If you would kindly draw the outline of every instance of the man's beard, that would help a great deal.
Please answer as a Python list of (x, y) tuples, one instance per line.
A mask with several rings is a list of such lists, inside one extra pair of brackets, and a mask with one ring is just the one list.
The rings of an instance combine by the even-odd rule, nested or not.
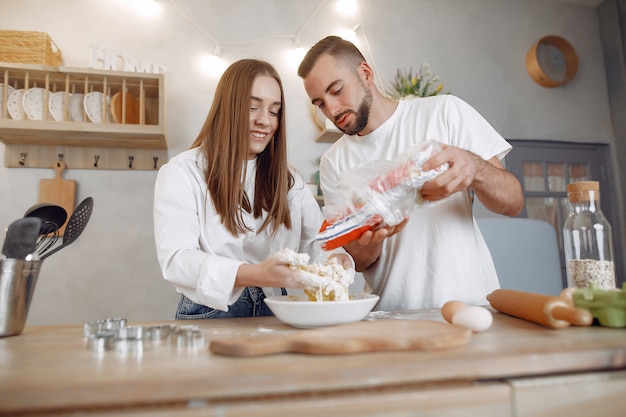
[[(341, 131), (347, 135), (351, 136), (360, 133), (367, 125), (371, 108), (372, 100), (372, 95), (370, 91), (363, 87), (364, 97), (360, 104), (356, 113), (356, 119), (353, 126), (348, 126), (344, 129), (337, 126)], [(341, 115), (337, 117), (337, 119), (341, 117)]]

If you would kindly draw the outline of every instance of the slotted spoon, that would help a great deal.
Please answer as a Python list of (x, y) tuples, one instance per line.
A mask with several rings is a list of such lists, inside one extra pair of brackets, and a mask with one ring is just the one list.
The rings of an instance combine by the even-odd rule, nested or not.
[(43, 260), (74, 242), (83, 232), (88, 222), (93, 210), (93, 197), (88, 197), (80, 203), (70, 217), (67, 223), (63, 237), (62, 244), (50, 250), (47, 250), (41, 254), (40, 259)]

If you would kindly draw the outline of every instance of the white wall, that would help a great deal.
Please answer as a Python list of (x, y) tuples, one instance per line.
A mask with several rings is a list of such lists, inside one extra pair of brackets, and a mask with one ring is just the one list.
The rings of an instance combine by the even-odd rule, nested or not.
[[(272, 62), (282, 74), (286, 90), (290, 161), (312, 182), (317, 158), (329, 145), (313, 142), (318, 132), (309, 114), (309, 101), (294, 68), (285, 63), (283, 54), (293, 46), (293, 39), (272, 37), (301, 35), (302, 46), (307, 47), (328, 34), (360, 24), (362, 47), (384, 83), (390, 82), (398, 68), (417, 67), (427, 61), (444, 81), (444, 88), (473, 104), (504, 137), (613, 143), (613, 136), (597, 14), (594, 8), (542, 0), (359, 0), (359, 18), (336, 17), (332, 1), (176, 0), (176, 4), (206, 32), (221, 44), (222, 57), (230, 61), (251, 56)], [(77, 242), (45, 260), (27, 324), (80, 323), (110, 317), (127, 317), (130, 321), (172, 319), (178, 297), (173, 288), (162, 280), (155, 255), (152, 227), (152, 195), (156, 172), (72, 170), (70, 166), (65, 176), (79, 181), (77, 201), (92, 195), (96, 205), (88, 227)], [(90, 44), (115, 50), (167, 67), (167, 115), (170, 156), (187, 148), (194, 139), (210, 105), (216, 82), (202, 73), (196, 64), (199, 53), (212, 53), (215, 44), (181, 16), (169, 0), (158, 0), (163, 12), (156, 18), (139, 17), (129, 5), (131, 0), (0, 0), (1, 29), (46, 31), (62, 49), (65, 67), (89, 67)], [(548, 90), (532, 82), (523, 62), (527, 49), (539, 38), (551, 34), (563, 36), (575, 46), (580, 58), (579, 74), (568, 86)], [(7, 225), (37, 201), (39, 179), (52, 177), (52, 170), (7, 168), (0, 165), (0, 224)], [(0, 158), (4, 159), (5, 147), (0, 143)], [(320, 4), (319, 10), (305, 26)]]

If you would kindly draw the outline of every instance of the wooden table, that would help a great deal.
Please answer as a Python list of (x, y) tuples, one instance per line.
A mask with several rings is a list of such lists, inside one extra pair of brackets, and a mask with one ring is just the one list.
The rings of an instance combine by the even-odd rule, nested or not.
[[(407, 416), (409, 411), (424, 410), (430, 415), (489, 416), (623, 416), (626, 409), (626, 329), (613, 329), (596, 326), (554, 330), (495, 312), (494, 324), (487, 332), (474, 334), (468, 346), (438, 351), (389, 352), (324, 356), (285, 354), (246, 358), (221, 356), (209, 352), (206, 345), (215, 338), (254, 334), (286, 334), (295, 330), (273, 318), (266, 318), (171, 322), (177, 325), (197, 324), (207, 339), (203, 347), (181, 348), (168, 343), (146, 344), (142, 350), (131, 352), (107, 351), (99, 353), (86, 347), (82, 326), (53, 326), (27, 327), (21, 335), (0, 339), (0, 414), (10, 415), (31, 414), (44, 415), (153, 416)], [(441, 321), (439, 309), (396, 313), (374, 313), (374, 319), (413, 319)]]

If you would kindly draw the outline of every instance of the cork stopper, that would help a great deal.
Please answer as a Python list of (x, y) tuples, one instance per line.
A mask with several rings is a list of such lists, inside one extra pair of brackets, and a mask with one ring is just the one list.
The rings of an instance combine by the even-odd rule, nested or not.
[(599, 181), (582, 181), (580, 182), (571, 183), (567, 185), (568, 199), (573, 203), (578, 202), (591, 201), (591, 199), (595, 200), (599, 200)]

